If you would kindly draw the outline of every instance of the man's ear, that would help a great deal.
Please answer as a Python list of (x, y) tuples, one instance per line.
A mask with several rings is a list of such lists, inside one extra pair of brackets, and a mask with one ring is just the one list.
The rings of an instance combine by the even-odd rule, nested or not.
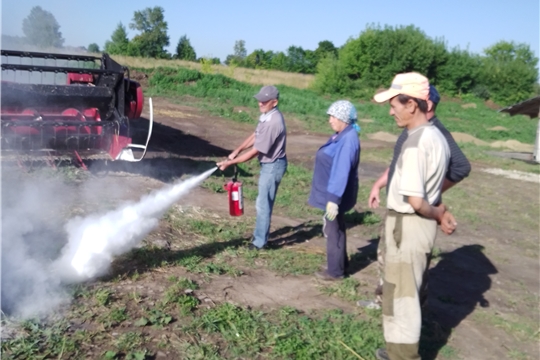
[(413, 114), (418, 106), (418, 105), (414, 100), (410, 99), (409, 99), (406, 104), (405, 106), (407, 111), (411, 114)]
[(428, 109), (427, 112), (428, 112), (432, 111), (434, 103), (430, 100), (427, 100)]

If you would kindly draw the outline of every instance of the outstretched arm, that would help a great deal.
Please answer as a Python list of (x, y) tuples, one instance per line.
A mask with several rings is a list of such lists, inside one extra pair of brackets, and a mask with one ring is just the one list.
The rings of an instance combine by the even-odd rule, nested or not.
[(234, 159), (243, 151), (249, 148), (250, 148), (254, 145), (255, 137), (255, 133), (253, 133), (245, 139), (240, 146), (233, 151), (228, 157), (230, 160)]

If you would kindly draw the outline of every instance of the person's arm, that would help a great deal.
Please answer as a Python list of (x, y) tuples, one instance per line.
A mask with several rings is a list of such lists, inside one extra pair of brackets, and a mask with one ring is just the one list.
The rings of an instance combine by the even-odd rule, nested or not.
[(408, 196), (408, 202), (412, 207), (415, 211), (417, 213), (427, 218), (436, 220), (440, 224), (446, 211), (446, 205), (442, 204), (435, 206), (430, 205), (424, 198), (420, 197), (412, 196)]
[(388, 179), (389, 169), (391, 168), (387, 168), (383, 174), (377, 180), (372, 187), (369, 197), (368, 202), (368, 206), (373, 209), (378, 208), (378, 207), (380, 203), (380, 199), (379, 195), (380, 193), (380, 189), (381, 189), (387, 185)]
[(369, 197), (368, 202), (368, 206), (373, 209), (378, 208), (380, 203), (380, 199), (379, 195), (382, 188), (387, 186), (390, 167), (395, 167), (398, 159), (401, 153), (402, 147), (404, 143), (408, 137), (408, 133), (406, 129), (404, 129), (398, 138), (394, 147), (393, 156), (390, 166), (379, 178), (375, 183), (372, 188)]
[(450, 151), (450, 156), (449, 163), (446, 175), (446, 180), (443, 186), (443, 192), (447, 190), (464, 179), (470, 174), (471, 168), (470, 163), (462, 151), (449, 131), (443, 126), (439, 119), (434, 123), (441, 132), (447, 141)]
[(251, 149), (245, 152), (231, 160), (232, 159), (227, 159), (224, 161), (220, 162), (216, 164), (219, 168), (222, 172), (223, 171), (229, 166), (248, 161), (252, 159), (258, 155), (258, 150), (254, 148), (251, 148)]
[[(447, 190), (456, 185), (456, 182), (454, 182), (450, 181), (447, 176), (443, 182), (443, 183), (441, 191), (443, 193)], [(448, 172), (447, 175), (448, 176)]]
[(242, 144), (231, 153), (227, 158), (231, 160), (237, 157), (240, 153), (246, 149), (250, 148), (254, 145), (255, 137), (255, 133), (252, 133), (251, 135), (246, 138)]

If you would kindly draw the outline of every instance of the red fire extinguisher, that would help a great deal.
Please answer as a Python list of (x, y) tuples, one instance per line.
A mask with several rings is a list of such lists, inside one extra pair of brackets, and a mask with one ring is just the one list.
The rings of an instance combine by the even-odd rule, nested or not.
[(231, 216), (240, 216), (244, 214), (243, 204), (242, 183), (237, 180), (237, 168), (235, 165), (234, 170), (234, 174), (232, 179), (225, 185), (224, 184), (224, 189), (227, 190), (229, 203), (229, 212)]

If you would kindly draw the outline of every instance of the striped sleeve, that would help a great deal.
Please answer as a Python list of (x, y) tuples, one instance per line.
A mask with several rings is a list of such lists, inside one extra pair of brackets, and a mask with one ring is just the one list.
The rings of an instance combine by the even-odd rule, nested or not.
[(439, 129), (446, 139), (449, 146), (450, 152), (449, 168), (446, 174), (446, 178), (450, 181), (454, 183), (458, 183), (468, 176), (471, 170), (471, 166), (470, 163), (457, 144), (451, 134), (437, 118), (432, 119), (432, 121), (435, 126)]

